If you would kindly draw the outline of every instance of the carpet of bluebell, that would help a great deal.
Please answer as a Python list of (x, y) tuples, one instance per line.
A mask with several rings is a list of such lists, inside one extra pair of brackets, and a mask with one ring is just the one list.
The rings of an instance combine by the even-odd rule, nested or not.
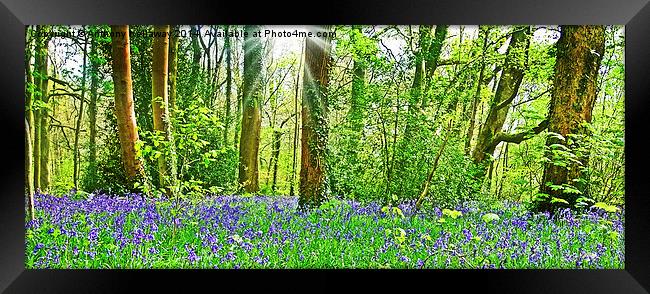
[(624, 211), (608, 212), (595, 208), (583, 213), (564, 210), (553, 215), (529, 213), (522, 204), (511, 202), (490, 205), (472, 202), (456, 207), (427, 209), (415, 212), (410, 202), (391, 207), (372, 203), (363, 204), (352, 201), (331, 201), (317, 209), (305, 211), (298, 208), (296, 197), (254, 196), (210, 196), (200, 200), (176, 200), (144, 198), (136, 194), (122, 196), (106, 195), (92, 195), (86, 199), (77, 200), (72, 197), (36, 194), (36, 220), (26, 222), (26, 268), (206, 268), (210, 269), (281, 268), (497, 268), (519, 269), (532, 268), (594, 268), (621, 269), (624, 264)]

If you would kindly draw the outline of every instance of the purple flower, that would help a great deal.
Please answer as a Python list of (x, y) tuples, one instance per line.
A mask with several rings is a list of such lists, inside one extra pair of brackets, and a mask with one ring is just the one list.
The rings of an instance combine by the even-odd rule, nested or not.
[(462, 232), (466, 239), (466, 241), (470, 241), (472, 237), (472, 233), (468, 230), (467, 229), (463, 229)]
[(44, 244), (40, 243), (39, 243), (34, 247), (33, 252), (34, 253), (35, 253), (44, 247)]
[(416, 263), (416, 265), (418, 268), (422, 268), (424, 265), (424, 261), (420, 259), (418, 259)]
[(193, 264), (200, 259), (200, 257), (196, 255), (195, 251), (187, 244), (186, 243), (185, 248), (188, 254), (188, 261)]
[(98, 238), (98, 234), (99, 230), (96, 228), (92, 228), (89, 233), (88, 236), (89, 241), (92, 242), (96, 242)]

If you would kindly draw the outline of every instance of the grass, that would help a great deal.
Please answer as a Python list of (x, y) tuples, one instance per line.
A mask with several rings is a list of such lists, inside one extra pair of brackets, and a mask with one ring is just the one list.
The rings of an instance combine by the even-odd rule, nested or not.
[(594, 268), (621, 269), (624, 263), (624, 212), (609, 213), (596, 208), (582, 214), (565, 210), (551, 217), (547, 214), (531, 214), (519, 203), (505, 202), (495, 206), (472, 202), (455, 208), (433, 208), (415, 214), (411, 202), (394, 207), (382, 207), (375, 203), (364, 204), (348, 201), (331, 200), (312, 212), (297, 210), (297, 199), (292, 197), (238, 196), (211, 196), (199, 201), (184, 200), (177, 203), (163, 199), (144, 199), (137, 195), (118, 196), (96, 195), (86, 200), (75, 200), (70, 197), (37, 194), (36, 199), (37, 220), (26, 223), (26, 268), (346, 268), (503, 268), (514, 269), (537, 268)]

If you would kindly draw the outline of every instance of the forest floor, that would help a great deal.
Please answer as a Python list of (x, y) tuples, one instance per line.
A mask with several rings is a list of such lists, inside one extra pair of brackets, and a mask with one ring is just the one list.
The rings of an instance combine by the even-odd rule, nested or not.
[(199, 201), (180, 201), (145, 199), (137, 195), (122, 197), (95, 195), (87, 199), (36, 194), (36, 220), (26, 223), (26, 268), (507, 268), (511, 269), (534, 268), (596, 268), (621, 269), (624, 265), (624, 211), (610, 213), (595, 209), (581, 215), (567, 210), (554, 215), (529, 213), (520, 203), (503, 202), (498, 205), (471, 203), (451, 209), (434, 208), (414, 213), (413, 205), (403, 204), (393, 207), (383, 207), (375, 203), (362, 204), (350, 201), (330, 201), (313, 211), (305, 212), (297, 209), (297, 198), (276, 196), (211, 196)]

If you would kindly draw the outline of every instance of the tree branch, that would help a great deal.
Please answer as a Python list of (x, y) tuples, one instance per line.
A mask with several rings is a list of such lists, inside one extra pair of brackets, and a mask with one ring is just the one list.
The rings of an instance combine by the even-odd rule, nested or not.
[(549, 121), (550, 120), (546, 119), (542, 121), (538, 124), (539, 125), (529, 130), (517, 133), (511, 134), (501, 132), (497, 133), (492, 141), (491, 147), (497, 146), (500, 142), (505, 142), (518, 144), (525, 140), (529, 139), (533, 136), (540, 133), (548, 127)]
[(550, 92), (550, 88), (548, 89), (536, 96), (530, 99), (520, 102), (517, 103), (511, 106), (514, 107), (519, 106), (519, 105), (527, 103), (535, 100), (540, 98), (544, 95)]

